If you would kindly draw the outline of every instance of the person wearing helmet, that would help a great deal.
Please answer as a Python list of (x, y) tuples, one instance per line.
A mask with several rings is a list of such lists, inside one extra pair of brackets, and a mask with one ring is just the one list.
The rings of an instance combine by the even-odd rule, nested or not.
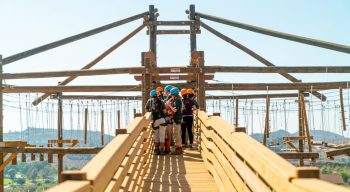
[(175, 150), (170, 154), (175, 155), (179, 155), (183, 153), (182, 148), (181, 135), (181, 131), (182, 111), (182, 102), (179, 94), (180, 92), (180, 90), (176, 87), (175, 87), (171, 89), (170, 93), (172, 97), (171, 100), (173, 100), (172, 106), (171, 104), (170, 106), (168, 102), (167, 104), (168, 106), (173, 113), (172, 115), (173, 123), (173, 132), (175, 143)]
[(161, 87), (157, 87), (156, 90), (158, 94), (158, 97), (163, 101), (164, 101), (163, 88)]
[(166, 145), (166, 153), (170, 153), (170, 144), (172, 140), (172, 135), (173, 123), (172, 119), (173, 111), (168, 107), (171, 106), (173, 104), (173, 100), (171, 98), (170, 90), (172, 89), (172, 85), (168, 85), (164, 87), (164, 92), (163, 94), (164, 102), (169, 104), (166, 105), (166, 120), (167, 124), (166, 133), (166, 141), (165, 139)]
[(192, 149), (193, 141), (193, 133), (192, 129), (193, 123), (193, 111), (197, 109), (196, 105), (193, 99), (188, 96), (191, 94), (193, 95), (193, 91), (192, 89), (188, 89), (188, 90), (183, 91), (186, 92), (186, 97), (183, 97), (182, 101), (183, 105), (182, 112), (182, 120), (181, 129), (182, 145), (185, 146), (186, 144), (186, 129), (188, 134), (189, 143), (188, 147)]
[(152, 116), (153, 139), (155, 147), (155, 154), (158, 155), (165, 155), (165, 134), (167, 123), (166, 125), (165, 114), (166, 110), (164, 102), (158, 98), (156, 90), (151, 90), (150, 94), (150, 98), (147, 102), (145, 108), (147, 112), (151, 112)]
[(187, 93), (189, 98), (192, 99), (195, 104), (196, 108), (199, 109), (199, 105), (195, 97), (193, 89), (187, 89)]
[(187, 89), (181, 89), (180, 93), (181, 92), (182, 99), (186, 98), (188, 94), (187, 93)]

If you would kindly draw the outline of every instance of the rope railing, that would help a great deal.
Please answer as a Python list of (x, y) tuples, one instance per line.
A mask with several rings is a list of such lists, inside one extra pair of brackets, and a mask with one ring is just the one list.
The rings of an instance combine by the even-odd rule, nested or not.
[(61, 174), (63, 182), (56, 186), (48, 190), (48, 192), (77, 191), (81, 192), (94, 191), (118, 191), (121, 189), (129, 191), (138, 191), (142, 185), (143, 180), (142, 179), (146, 173), (149, 167), (149, 160), (152, 153), (153, 144), (151, 141), (151, 129), (148, 128), (151, 121), (149, 112), (144, 116), (135, 118), (128, 126), (125, 134), (119, 134), (107, 145), (90, 161), (80, 170), (76, 171), (66, 171)]
[(307, 192), (312, 191), (347, 191), (342, 187), (320, 180), (320, 172), (318, 168), (314, 167), (296, 167), (243, 132), (237, 132), (235, 128), (218, 116), (214, 116), (208, 117), (205, 112), (200, 111), (196, 117), (195, 122), (195, 128), (199, 131), (198, 141), (202, 156), (207, 168), (214, 178), (218, 186), (220, 191), (280, 191), (282, 192), (303, 191)]

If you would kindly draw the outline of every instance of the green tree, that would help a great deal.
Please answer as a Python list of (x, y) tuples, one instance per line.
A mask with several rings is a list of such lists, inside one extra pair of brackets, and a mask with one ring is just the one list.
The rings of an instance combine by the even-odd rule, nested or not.
[(349, 178), (349, 175), (345, 172), (341, 172), (340, 174), (342, 177), (344, 182), (347, 182)]
[(22, 186), (23, 185), (25, 184), (25, 179), (23, 178), (18, 178), (17, 180), (16, 178), (16, 183), (17, 183)]
[(17, 172), (16, 171), (15, 169), (9, 169), (8, 172), (8, 174), (12, 180), (14, 180)]

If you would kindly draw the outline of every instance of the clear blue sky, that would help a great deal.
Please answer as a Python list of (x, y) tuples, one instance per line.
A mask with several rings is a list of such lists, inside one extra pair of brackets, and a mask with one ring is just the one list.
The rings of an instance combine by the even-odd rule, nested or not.
[[(24, 1), (16, 0), (0, 0), (1, 9), (0, 14), (0, 53), (4, 57), (95, 28), (148, 10), (148, 5), (154, 4), (160, 13), (159, 20), (187, 20), (185, 11), (191, 4), (195, 4), (197, 11), (275, 30), (350, 46), (350, 1), (346, 0), (292, 0), (288, 1), (272, 0), (261, 1), (257, 0), (237, 1), (187, 1), (183, 0), (169, 1), (117, 1), (107, 0), (103, 1), (63, 0), (59, 1), (35, 0)], [(332, 65), (337, 66), (350, 64), (350, 55), (329, 50), (271, 37), (207, 21), (206, 23), (255, 51), (278, 66), (307, 66), (316, 65), (321, 66)], [(134, 22), (70, 44), (31, 57), (8, 65), (4, 66), (4, 72), (22, 72), (79, 69), (143, 22), (139, 20)], [(206, 65), (230, 65), (264, 66), (252, 58), (234, 47), (222, 41), (215, 36), (202, 29), (202, 34), (198, 36), (198, 50), (204, 50)], [(186, 66), (189, 58), (189, 35), (180, 36), (158, 36), (158, 66)], [(145, 29), (99, 64), (94, 68), (140, 66), (140, 52), (148, 50), (148, 37)], [(97, 85), (136, 84), (132, 77), (127, 75), (110, 76), (82, 77), (73, 81), (70, 85)], [(218, 81), (233, 82), (289, 82), (282, 77), (277, 75), (236, 74), (232, 75), (219, 74), (214, 77)], [(317, 74), (308, 75), (294, 74), (305, 82), (324, 81), (350, 81), (350, 75), (330, 74), (323, 75)], [(53, 78), (49, 79), (13, 80), (6, 83), (20, 85), (55, 85), (64, 78)]]

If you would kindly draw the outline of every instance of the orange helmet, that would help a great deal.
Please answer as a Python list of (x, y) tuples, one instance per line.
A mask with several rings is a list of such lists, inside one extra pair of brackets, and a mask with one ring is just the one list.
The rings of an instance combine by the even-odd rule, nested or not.
[(194, 94), (193, 89), (187, 89), (187, 94)]
[(163, 88), (161, 87), (157, 87), (156, 90), (158, 92), (163, 92)]
[(185, 89), (181, 89), (181, 95), (186, 95), (187, 94), (187, 90)]

